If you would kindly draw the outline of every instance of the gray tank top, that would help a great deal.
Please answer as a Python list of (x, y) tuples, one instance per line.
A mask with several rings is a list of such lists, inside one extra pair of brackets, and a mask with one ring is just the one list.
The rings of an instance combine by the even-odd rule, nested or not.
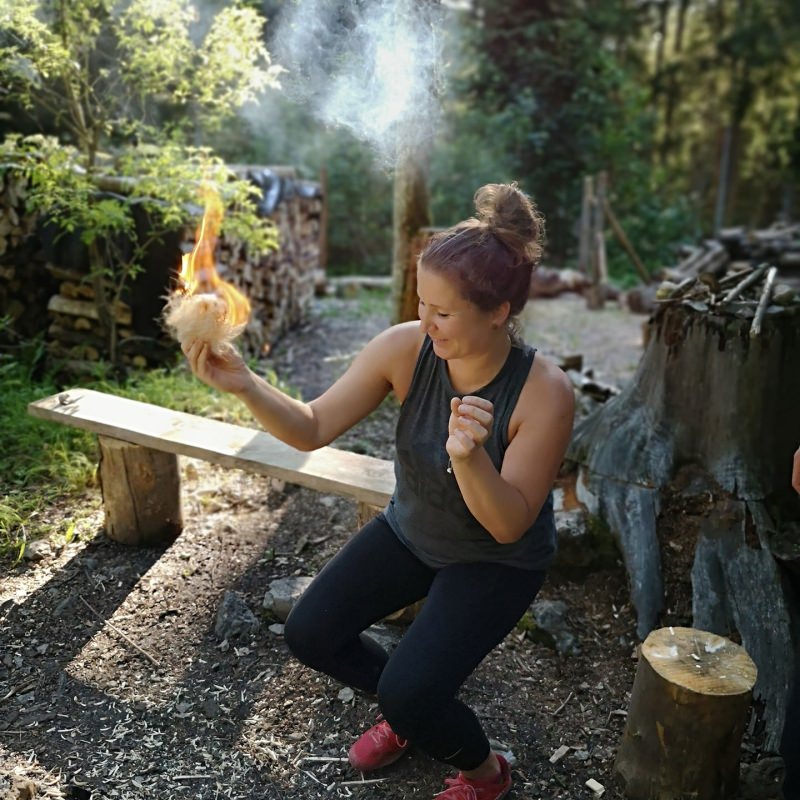
[[(494, 562), (532, 570), (545, 569), (555, 556), (556, 542), (552, 492), (548, 496), (536, 521), (517, 542), (506, 544), (498, 543), (470, 512), (462, 497), (454, 474), (446, 472), (449, 459), (446, 449), (451, 398), (459, 395), (451, 385), (445, 361), (435, 355), (431, 339), (426, 337), (417, 360), (409, 392), (401, 408), (396, 430), (395, 491), (383, 515), (396, 535), (423, 562), (434, 568), (465, 562)], [(508, 443), (509, 421), (534, 360), (535, 349), (514, 345), (500, 371), (490, 383), (472, 394), (489, 400), (494, 406), (494, 428), (484, 447), (499, 472)]]

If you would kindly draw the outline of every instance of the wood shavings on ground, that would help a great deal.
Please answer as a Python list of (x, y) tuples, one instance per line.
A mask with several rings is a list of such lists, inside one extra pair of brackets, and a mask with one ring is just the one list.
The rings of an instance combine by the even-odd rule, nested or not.
[[(356, 508), (344, 500), (184, 459), (186, 530), (168, 549), (132, 549), (100, 538), (63, 545), (49, 560), (8, 569), (0, 579), (0, 781), (11, 775), (34, 783), (39, 797), (69, 800), (326, 800), (337, 798), (380, 800), (432, 800), (452, 771), (415, 750), (367, 783), (346, 762), (347, 749), (379, 713), (374, 700), (357, 692), (346, 702), (338, 697), (342, 686), (299, 665), (289, 654), (284, 639), (267, 631), (276, 621), (261, 606), (268, 584), (275, 579), (315, 573), (343, 544), (355, 528)], [(603, 800), (620, 799), (612, 778), (615, 749), (622, 731), (636, 663), (631, 658), (633, 620), (623, 568), (617, 566), (575, 582), (548, 580), (541, 596), (566, 601), (582, 652), (566, 658), (517, 630), (485, 661), (463, 687), (462, 696), (485, 723), (489, 735), (515, 752), (513, 797), (561, 800), (592, 796), (585, 782), (591, 778), (606, 787)], [(308, 396), (315, 396), (348, 365), (342, 360), (323, 361), (326, 355), (355, 352), (384, 326), (338, 300), (311, 324), (274, 349), (269, 366)], [(225, 591), (237, 591), (260, 619), (262, 629), (249, 639), (231, 640), (225, 649), (213, 635), (215, 615)], [(364, 425), (350, 432), (339, 445), (391, 458), (396, 408), (387, 403)], [(74, 506), (58, 502), (44, 512), (56, 531), (75, 515)], [(157, 667), (106, 626), (109, 621), (155, 658)], [(747, 733), (747, 758), (758, 759), (756, 733)], [(103, 524), (97, 497), (80, 501), (94, 508), (94, 528)], [(549, 758), (563, 742), (570, 750), (552, 765)], [(625, 343), (605, 342), (603, 351), (620, 352)], [(565, 317), (579, 321), (574, 304), (567, 303)], [(759, 778), (757, 800), (768, 800)], [(554, 324), (555, 306), (548, 306), (548, 324)], [(82, 594), (101, 619), (79, 602)]]

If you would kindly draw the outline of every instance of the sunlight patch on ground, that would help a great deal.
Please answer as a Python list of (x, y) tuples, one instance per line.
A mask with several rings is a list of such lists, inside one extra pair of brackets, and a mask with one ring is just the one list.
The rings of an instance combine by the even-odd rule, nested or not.
[(544, 354), (563, 356), (582, 354), (584, 369), (594, 369), (595, 377), (619, 386), (627, 382), (633, 375), (643, 352), (642, 343), (643, 327), (647, 320), (646, 316), (633, 314), (610, 300), (603, 310), (591, 311), (587, 309), (585, 299), (578, 294), (567, 293), (555, 298), (538, 298), (530, 300), (525, 307), (520, 318), (525, 342), (542, 350)]
[(22, 570), (13, 574), (4, 574), (0, 586), (0, 608), (10, 601), (18, 605), (22, 605), (32, 596), (56, 576), (61, 569), (84, 550), (89, 542), (81, 541), (67, 544), (56, 557), (39, 564), (28, 565)]

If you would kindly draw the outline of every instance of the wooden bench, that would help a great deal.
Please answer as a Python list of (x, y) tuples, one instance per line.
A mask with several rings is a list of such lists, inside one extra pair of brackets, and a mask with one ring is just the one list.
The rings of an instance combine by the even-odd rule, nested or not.
[(116, 541), (139, 544), (168, 540), (178, 535), (183, 527), (178, 456), (183, 455), (268, 476), (323, 492), (351, 497), (358, 503), (360, 524), (386, 506), (394, 487), (393, 465), (389, 461), (328, 447), (301, 453), (264, 432), (87, 389), (76, 388), (28, 404), (29, 413), (38, 418), (87, 430), (97, 434), (100, 446), (100, 477), (108, 536)]

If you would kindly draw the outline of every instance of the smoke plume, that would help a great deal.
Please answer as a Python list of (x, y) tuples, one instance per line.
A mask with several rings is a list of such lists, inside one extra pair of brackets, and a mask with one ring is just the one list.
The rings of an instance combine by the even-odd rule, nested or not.
[(287, 4), (277, 21), (269, 48), (275, 60), (289, 71), (282, 76), (283, 91), (294, 101), (306, 107), (325, 125), (342, 127), (372, 146), (381, 162), (391, 166), (399, 149), (420, 147), (433, 136), (439, 113), (443, 14), (437, 5), (411, 0), (298, 0)]

